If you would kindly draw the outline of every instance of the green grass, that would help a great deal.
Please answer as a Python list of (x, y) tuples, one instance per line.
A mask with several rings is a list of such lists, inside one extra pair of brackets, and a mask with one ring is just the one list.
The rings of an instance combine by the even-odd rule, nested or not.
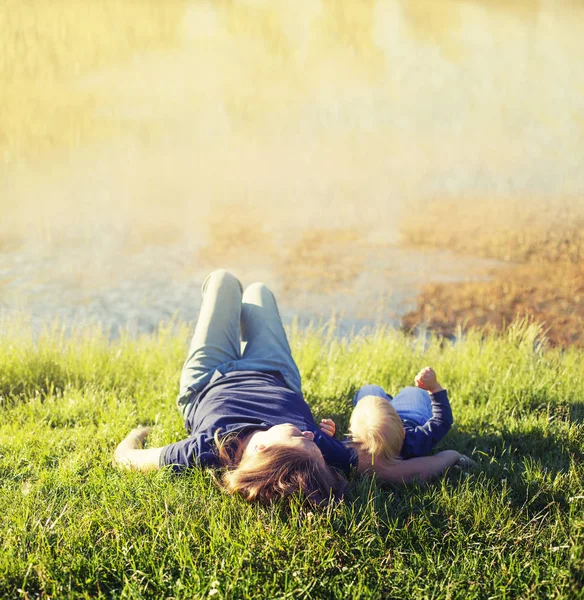
[(98, 329), (66, 337), (57, 326), (34, 340), (20, 324), (5, 330), (0, 350), (0, 511), (0, 597), (243, 598), (365, 598), (370, 597), (479, 598), (582, 597), (584, 558), (583, 498), (584, 404), (583, 351), (574, 349), (552, 350), (539, 343), (537, 327), (519, 323), (504, 335), (484, 337), (473, 331), (455, 344), (407, 337), (399, 332), (381, 329), (367, 337), (339, 340), (331, 330), (292, 331), (293, 351), (302, 371), (306, 394), (317, 418), (331, 415), (345, 432), (354, 390), (366, 382), (380, 383), (393, 391), (411, 382), (419, 367), (433, 365), (450, 391), (456, 424), (442, 445), (473, 455), (480, 467), (469, 475), (452, 469), (444, 478), (425, 486), (391, 487), (365, 478), (351, 483), (351, 500), (322, 512), (308, 513), (298, 505), (265, 507), (248, 505), (217, 490), (209, 474), (197, 471), (180, 478), (164, 470), (148, 475), (121, 472), (112, 466), (112, 453), (118, 441), (137, 423), (155, 423), (151, 444), (161, 445), (183, 438), (183, 426), (173, 404), (189, 332), (182, 326), (163, 327), (155, 336), (133, 339), (124, 335), (112, 343)]

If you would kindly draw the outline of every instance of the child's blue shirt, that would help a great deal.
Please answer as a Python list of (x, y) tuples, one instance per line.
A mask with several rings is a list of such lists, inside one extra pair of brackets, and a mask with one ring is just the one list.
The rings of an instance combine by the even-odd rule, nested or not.
[(400, 454), (401, 458), (406, 459), (428, 455), (433, 448), (437, 444), (446, 436), (453, 424), (453, 417), (446, 389), (429, 395), (431, 402), (431, 416), (425, 423), (421, 423), (410, 420), (404, 415), (400, 414), (399, 408), (395, 408), (402, 419), (405, 431), (405, 437)]

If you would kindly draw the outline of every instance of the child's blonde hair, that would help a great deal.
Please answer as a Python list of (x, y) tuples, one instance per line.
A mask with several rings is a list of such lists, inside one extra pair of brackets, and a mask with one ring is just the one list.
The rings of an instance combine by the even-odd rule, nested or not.
[(370, 395), (360, 399), (353, 411), (350, 421), (349, 432), (352, 442), (368, 452), (372, 455), (392, 461), (399, 457), (405, 434), (403, 424), (400, 417), (388, 400), (377, 396)]

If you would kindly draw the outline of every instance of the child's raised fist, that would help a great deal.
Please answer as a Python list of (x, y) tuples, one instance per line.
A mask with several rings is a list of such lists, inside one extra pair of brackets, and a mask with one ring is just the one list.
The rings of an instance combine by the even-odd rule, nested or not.
[(415, 385), (420, 388), (428, 391), (431, 393), (435, 393), (443, 389), (440, 385), (437, 380), (435, 371), (430, 367), (426, 367), (420, 371), (415, 378)]

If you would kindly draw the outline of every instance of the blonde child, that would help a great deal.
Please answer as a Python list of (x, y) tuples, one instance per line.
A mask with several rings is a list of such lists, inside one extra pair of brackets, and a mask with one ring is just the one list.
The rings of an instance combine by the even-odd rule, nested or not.
[[(352, 446), (384, 466), (384, 472), (388, 480), (426, 478), (436, 475), (445, 467), (455, 464), (466, 467), (472, 466), (474, 462), (465, 456), (448, 451), (439, 454), (450, 457), (444, 464), (437, 465), (438, 455), (428, 456), (430, 452), (447, 434), (453, 423), (452, 413), (446, 390), (438, 383), (436, 374), (431, 367), (426, 367), (419, 372), (415, 379), (415, 387), (405, 387), (393, 399), (381, 386), (367, 385), (359, 389), (352, 400), (355, 407), (351, 416), (348, 446)], [(325, 420), (321, 425), (323, 431), (333, 436), (336, 428), (331, 420)]]
[(447, 392), (438, 382), (435, 371), (429, 366), (419, 372), (415, 379), (415, 386), (402, 389), (394, 399), (379, 386), (367, 385), (359, 389), (352, 400), (355, 407), (351, 418), (350, 433), (353, 441), (368, 446), (373, 451), (390, 458), (408, 459), (427, 455), (448, 433), (453, 423), (452, 413)]

